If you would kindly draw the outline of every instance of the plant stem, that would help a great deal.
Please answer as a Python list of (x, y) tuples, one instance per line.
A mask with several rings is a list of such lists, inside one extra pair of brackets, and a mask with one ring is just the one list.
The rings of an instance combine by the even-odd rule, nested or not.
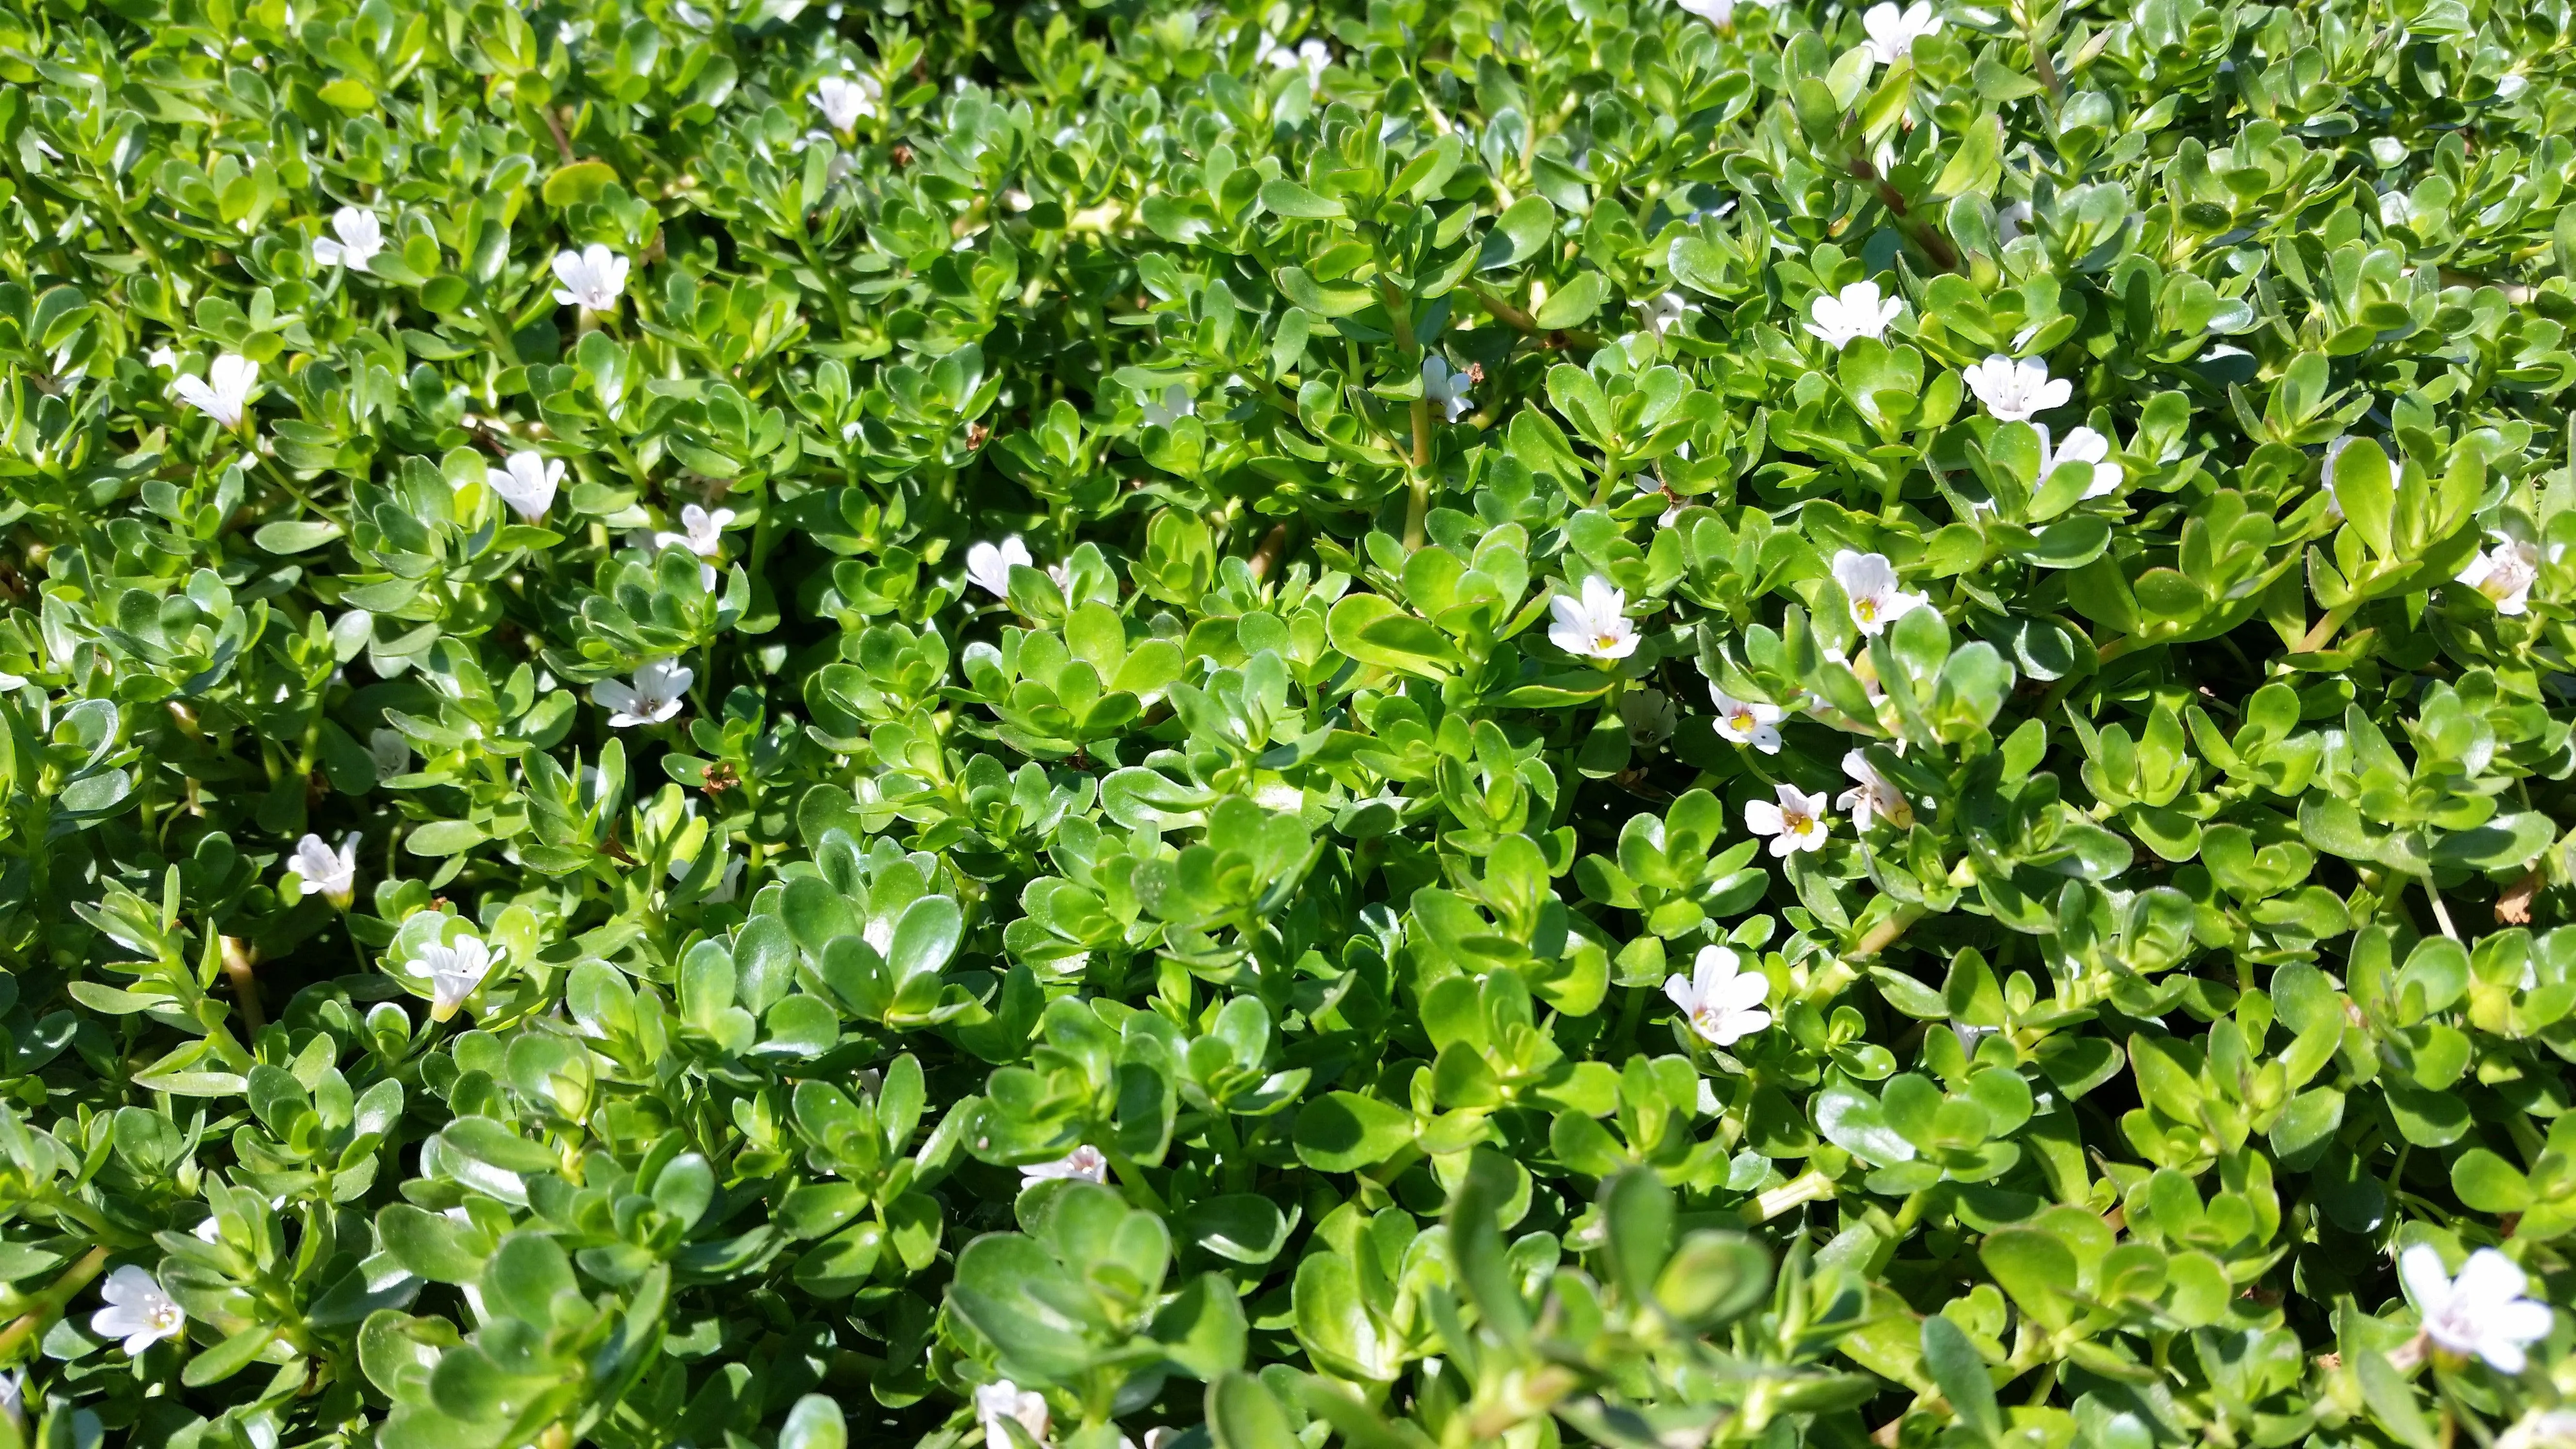
[(13, 1358), (19, 1346), (36, 1333), (42, 1324), (56, 1315), (103, 1270), (110, 1254), (108, 1246), (94, 1246), (36, 1297), (30, 1307), (4, 1330), (0, 1330), (0, 1363)]

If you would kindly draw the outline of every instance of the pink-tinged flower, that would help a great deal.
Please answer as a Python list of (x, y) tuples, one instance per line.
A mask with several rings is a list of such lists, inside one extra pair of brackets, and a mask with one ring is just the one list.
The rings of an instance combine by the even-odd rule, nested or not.
[(1874, 818), (1883, 819), (1902, 830), (1912, 825), (1913, 813), (1905, 796), (1869, 762), (1863, 750), (1854, 749), (1847, 752), (1842, 761), (1844, 772), (1857, 783), (1836, 800), (1838, 807), (1850, 812), (1858, 829), (1866, 830)]
[(2484, 595), (2500, 615), (2517, 616), (2527, 613), (2530, 590), (2537, 579), (2540, 555), (2536, 546), (2496, 532), (2497, 546), (2474, 557), (2455, 579)]
[(2424, 1331), (2437, 1347), (2454, 1354), (2479, 1357), (2501, 1373), (2520, 1374), (2526, 1365), (2526, 1346), (2549, 1335), (2553, 1313), (2546, 1303), (2523, 1297), (2528, 1281), (2523, 1269), (2496, 1248), (2479, 1248), (2470, 1255), (2456, 1279), (2445, 1273), (2438, 1249), (2419, 1242), (2406, 1249), (2399, 1261), (2400, 1275), (2419, 1312)]
[(1105, 1154), (1096, 1147), (1086, 1144), (1076, 1148), (1064, 1158), (1052, 1162), (1021, 1167), (1024, 1185), (1051, 1179), (1079, 1180), (1094, 1183), (1105, 1183), (1109, 1165)]
[(1683, 1013), (1696, 1033), (1715, 1046), (1726, 1047), (1769, 1026), (1773, 1016), (1764, 1007), (1770, 983), (1760, 972), (1744, 972), (1737, 952), (1722, 945), (1708, 945), (1698, 952), (1691, 977), (1674, 974), (1664, 982), (1664, 992)]
[(155, 1342), (176, 1336), (184, 1330), (187, 1315), (163, 1289), (152, 1274), (132, 1264), (119, 1267), (101, 1287), (101, 1296), (107, 1305), (92, 1316), (91, 1330), (104, 1338), (123, 1339), (122, 1347), (129, 1357), (138, 1357)]

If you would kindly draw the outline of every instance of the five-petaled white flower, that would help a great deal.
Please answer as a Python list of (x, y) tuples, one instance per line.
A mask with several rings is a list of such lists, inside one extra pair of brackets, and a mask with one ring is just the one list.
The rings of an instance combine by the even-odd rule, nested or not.
[(1876, 63), (1892, 65), (1901, 58), (1909, 57), (1914, 41), (1943, 29), (1943, 21), (1933, 13), (1933, 7), (1929, 0), (1920, 0), (1903, 10), (1891, 0), (1885, 0), (1869, 9), (1862, 18), (1867, 38), (1865, 45)]
[(986, 1449), (1016, 1449), (1016, 1442), (1005, 1425), (1015, 1423), (1025, 1430), (1029, 1442), (1045, 1445), (1051, 1417), (1044, 1398), (1036, 1392), (1023, 1390), (1010, 1380), (1002, 1379), (989, 1384), (977, 1386), (974, 1392), (977, 1421), (986, 1431)]
[[(1730, 28), (1736, 0), (1677, 0), (1680, 9), (1722, 28)], [(1783, 0), (1751, 0), (1760, 8), (1768, 10), (1776, 7)]]
[(560, 459), (546, 459), (536, 452), (523, 450), (509, 455), (503, 468), (487, 469), (487, 484), (500, 498), (531, 525), (543, 519), (556, 495), (567, 465)]
[(123, 1338), (123, 1348), (130, 1357), (137, 1357), (155, 1342), (176, 1336), (183, 1331), (187, 1315), (163, 1289), (152, 1274), (132, 1264), (119, 1267), (101, 1287), (101, 1297), (108, 1306), (98, 1311), (91, 1319), (92, 1331), (105, 1338)]
[(1024, 1185), (1050, 1179), (1071, 1179), (1104, 1184), (1110, 1167), (1105, 1154), (1095, 1146), (1083, 1144), (1063, 1158), (1056, 1161), (1021, 1167)]
[(459, 936), (451, 943), (431, 943), (421, 948), (413, 963), (417, 973), (427, 975), (432, 989), (432, 1020), (441, 1022), (451, 1019), (483, 982), (492, 964), (491, 950), (483, 940), (468, 934)]
[(1469, 391), (1475, 375), (1469, 372), (1452, 371), (1444, 359), (1427, 353), (1422, 360), (1421, 373), (1425, 398), (1443, 408), (1447, 422), (1454, 423), (1471, 410), (1472, 400)]
[(367, 270), (370, 259), (384, 248), (385, 240), (381, 222), (372, 211), (356, 207), (343, 207), (334, 214), (331, 223), (337, 238), (316, 238), (311, 252), (317, 265), (342, 267), (362, 271)]
[(2527, 612), (2530, 591), (2537, 578), (2541, 552), (2532, 544), (2498, 532), (2491, 535), (2498, 541), (2493, 548), (2473, 558), (2455, 580), (2476, 590), (2490, 600), (2499, 615), (2518, 616)]
[(1770, 1025), (1773, 1016), (1763, 1007), (1771, 984), (1759, 971), (1745, 972), (1737, 952), (1721, 945), (1706, 945), (1697, 953), (1692, 975), (1671, 974), (1664, 984), (1664, 992), (1684, 1014), (1695, 1032), (1713, 1045), (1725, 1047)]
[(181, 375), (172, 383), (172, 390), (182, 401), (213, 418), (227, 430), (240, 426), (259, 373), (259, 364), (236, 354), (223, 354), (211, 363), (204, 379)]
[(554, 258), (551, 269), (560, 284), (553, 294), (558, 303), (576, 305), (590, 312), (614, 310), (628, 277), (630, 261), (601, 243), (593, 243), (581, 252), (563, 251)]
[(594, 702), (612, 711), (608, 722), (614, 729), (667, 721), (679, 712), (685, 694), (694, 682), (694, 670), (670, 658), (649, 661), (636, 670), (631, 684), (614, 679), (604, 680), (593, 686)]
[(966, 575), (969, 582), (998, 598), (1008, 598), (1010, 569), (1014, 567), (1035, 567), (1034, 558), (1019, 535), (1010, 535), (999, 543), (979, 542), (967, 549)]
[(1883, 554), (1839, 550), (1832, 559), (1832, 573), (1848, 599), (1853, 621), (1864, 635), (1875, 636), (1883, 632), (1894, 619), (1929, 603), (1927, 595), (1902, 591), (1894, 567)]
[(1804, 329), (1838, 351), (1862, 337), (1883, 341), (1886, 327), (1903, 312), (1902, 299), (1884, 298), (1876, 282), (1864, 281), (1847, 284), (1837, 295), (1818, 295), (1810, 304), (1810, 319)]
[(883, 92), (881, 83), (869, 76), (835, 76), (825, 76), (817, 81), (810, 99), (833, 129), (846, 135), (851, 133), (859, 117), (879, 115), (878, 103)]
[(1874, 818), (1884, 819), (1899, 829), (1910, 827), (1913, 817), (1910, 802), (1894, 785), (1869, 762), (1864, 751), (1856, 748), (1847, 752), (1842, 761), (1842, 769), (1856, 784), (1837, 799), (1836, 806), (1852, 813), (1857, 828), (1866, 830)]
[(1718, 713), (1714, 728), (1721, 738), (1739, 745), (1749, 745), (1766, 754), (1777, 754), (1783, 745), (1777, 723), (1784, 717), (1784, 711), (1776, 705), (1736, 699), (1713, 685), (1712, 692)]
[(1159, 395), (1147, 394), (1138, 396), (1145, 423), (1169, 429), (1181, 418), (1195, 415), (1196, 407), (1195, 400), (1183, 384), (1175, 382), (1167, 386)]
[(1625, 617), (1625, 594), (1600, 575), (1586, 577), (1578, 599), (1559, 593), (1549, 600), (1553, 616), (1548, 639), (1566, 653), (1605, 660), (1623, 659), (1634, 653), (1640, 641), (1632, 622)]
[(1641, 312), (1648, 327), (1658, 339), (1663, 338), (1671, 327), (1681, 322), (1685, 316), (1698, 313), (1701, 309), (1676, 291), (1666, 291), (1648, 300), (1634, 304)]
[(2087, 500), (2107, 496), (2117, 491), (2125, 476), (2121, 465), (2110, 460), (2110, 443), (2106, 437), (2089, 426), (2079, 426), (2071, 430), (2062, 441), (2053, 443), (2047, 425), (2033, 423), (2040, 449), (2039, 477), (2043, 482), (2061, 463), (2082, 462), (2091, 466), (2091, 479), (2082, 498)]
[(1793, 853), (1820, 849), (1827, 840), (1829, 821), (1825, 813), (1828, 798), (1822, 793), (1810, 795), (1785, 782), (1776, 787), (1776, 801), (1748, 801), (1745, 807), (1746, 828), (1754, 835), (1771, 837), (1769, 852), (1774, 858), (1784, 858)]
[(305, 890), (319, 892), (336, 907), (345, 909), (353, 899), (360, 835), (352, 832), (347, 834), (336, 852), (320, 835), (308, 833), (301, 838), (292, 856), (291, 866)]
[(2549, 1335), (2553, 1314), (2548, 1304), (2522, 1296), (2528, 1280), (2523, 1269), (2494, 1248), (2479, 1248), (2469, 1256), (2456, 1280), (2445, 1272), (2438, 1249), (2421, 1242), (2406, 1249), (2399, 1259), (2400, 1275), (2420, 1314), (2423, 1330), (2436, 1346), (2453, 1354), (2480, 1357), (2499, 1372), (2518, 1375), (2526, 1365), (2525, 1346)]
[(2016, 361), (2001, 354), (1994, 354), (1965, 370), (1964, 381), (1998, 422), (2030, 421), (2037, 413), (2063, 405), (2071, 398), (2071, 383), (2064, 379), (2051, 379), (2044, 361), (2035, 357)]
[(656, 551), (676, 544), (684, 547), (701, 558), (702, 586), (711, 591), (716, 587), (718, 572), (713, 562), (722, 556), (722, 532), (737, 516), (733, 510), (720, 508), (711, 511), (697, 504), (687, 504), (681, 510), (682, 531), (657, 531), (652, 538)]

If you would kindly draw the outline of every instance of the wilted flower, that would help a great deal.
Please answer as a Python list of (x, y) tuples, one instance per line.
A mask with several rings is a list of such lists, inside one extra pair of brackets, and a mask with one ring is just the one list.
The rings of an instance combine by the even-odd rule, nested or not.
[(1015, 1442), (1005, 1425), (1014, 1421), (1024, 1430), (1031, 1441), (1043, 1445), (1049, 1429), (1050, 1415), (1044, 1398), (1036, 1392), (1022, 1390), (1010, 1380), (1004, 1379), (976, 1387), (974, 1394), (977, 1419), (986, 1431), (986, 1449), (1015, 1449)]
[(1105, 1183), (1109, 1165), (1105, 1154), (1096, 1147), (1086, 1144), (1076, 1148), (1064, 1158), (1051, 1162), (1021, 1167), (1024, 1185), (1050, 1179), (1075, 1179), (1095, 1183)]
[(355, 207), (343, 207), (333, 215), (332, 226), (337, 238), (316, 238), (311, 251), (317, 266), (338, 266), (364, 271), (374, 255), (383, 250), (385, 239), (380, 221), (373, 212)]
[(1851, 749), (1842, 760), (1842, 769), (1856, 784), (1836, 800), (1837, 807), (1851, 812), (1857, 829), (1866, 830), (1874, 818), (1882, 818), (1901, 830), (1912, 825), (1913, 813), (1905, 796), (1869, 762), (1863, 749)]
[(1902, 313), (1904, 302), (1895, 298), (1883, 298), (1879, 286), (1870, 280), (1849, 284), (1834, 295), (1819, 295), (1810, 303), (1810, 319), (1804, 329), (1838, 351), (1858, 338), (1883, 339), (1886, 327)]
[(1421, 371), (1425, 398), (1443, 408), (1447, 422), (1454, 423), (1471, 410), (1472, 402), (1469, 392), (1473, 375), (1463, 372), (1452, 372), (1444, 359), (1434, 354), (1426, 354), (1422, 360)]
[(428, 977), (432, 990), (432, 1020), (441, 1022), (451, 1019), (482, 983), (491, 967), (491, 953), (485, 941), (470, 935), (460, 935), (451, 943), (432, 943), (422, 947), (412, 962), (417, 972)]
[(851, 133), (859, 117), (877, 115), (883, 91), (882, 84), (870, 76), (835, 76), (824, 76), (816, 82), (811, 101), (835, 130), (846, 135)]
[(1877, 63), (1890, 65), (1910, 55), (1912, 45), (1918, 38), (1938, 32), (1943, 26), (1943, 21), (1935, 15), (1930, 0), (1920, 0), (1903, 10), (1891, 0), (1884, 0), (1864, 13), (1865, 46)]
[(546, 459), (536, 452), (523, 450), (509, 456), (503, 468), (487, 469), (487, 486), (526, 521), (532, 524), (542, 520), (555, 497), (566, 467), (562, 459)]
[(1718, 713), (1714, 728), (1721, 738), (1739, 745), (1749, 745), (1766, 754), (1777, 754), (1783, 745), (1777, 725), (1785, 713), (1780, 707), (1766, 703), (1738, 700), (1712, 685), (1712, 692)]
[(1697, 313), (1702, 310), (1677, 291), (1666, 291), (1650, 299), (1634, 304), (1641, 312), (1647, 325), (1658, 339), (1664, 337), (1668, 329), (1682, 320), (1685, 316)]
[(2017, 362), (2001, 354), (1994, 354), (1965, 370), (1964, 380), (1993, 417), (2002, 422), (2029, 421), (2037, 413), (2063, 405), (2072, 397), (2070, 381), (2050, 378), (2044, 360), (2028, 357)]
[(1793, 853), (1820, 849), (1827, 839), (1829, 820), (1825, 813), (1827, 797), (1821, 793), (1810, 795), (1785, 782), (1776, 786), (1776, 801), (1749, 801), (1745, 807), (1746, 826), (1753, 835), (1771, 837), (1769, 852), (1774, 858), (1784, 858)]
[(1882, 554), (1839, 550), (1832, 561), (1832, 573), (1848, 599), (1853, 621), (1864, 635), (1877, 636), (1895, 619), (1929, 603), (1927, 595), (1902, 591), (1892, 563)]
[(107, 1306), (92, 1316), (91, 1330), (104, 1338), (123, 1339), (123, 1347), (129, 1357), (138, 1357), (155, 1342), (177, 1336), (184, 1328), (186, 1315), (148, 1271), (130, 1264), (119, 1267), (101, 1287), (101, 1295)]
[(999, 543), (979, 542), (969, 547), (966, 560), (966, 575), (969, 582), (998, 598), (1008, 599), (1009, 573), (1012, 567), (1034, 567), (1033, 557), (1019, 535), (1010, 535)]
[(213, 360), (204, 379), (181, 375), (172, 383), (172, 390), (181, 400), (216, 420), (226, 429), (237, 428), (242, 421), (260, 370), (259, 364), (236, 354), (224, 354)]
[(2540, 554), (2535, 545), (2495, 532), (2496, 546), (2474, 557), (2456, 577), (2456, 581), (2475, 589), (2491, 601), (2498, 615), (2519, 616), (2528, 611), (2529, 593), (2537, 578)]
[(381, 782), (407, 772), (410, 764), (411, 749), (407, 738), (394, 728), (380, 728), (370, 732), (369, 749), (376, 779)]
[(2089, 426), (2078, 426), (2052, 447), (2051, 435), (2046, 425), (2033, 423), (2040, 447), (2039, 477), (2044, 481), (2060, 463), (2083, 462), (2091, 466), (2091, 479), (2082, 497), (2087, 500), (2107, 496), (2117, 491), (2124, 477), (2122, 466), (2109, 460), (2110, 444), (2106, 437)]
[(1672, 735), (1677, 725), (1677, 709), (1673, 700), (1662, 691), (1651, 688), (1637, 688), (1623, 695), (1619, 702), (1620, 712), (1634, 748), (1651, 749), (1659, 746)]
[(553, 294), (558, 303), (576, 305), (588, 311), (610, 311), (616, 307), (629, 273), (630, 260), (595, 242), (579, 253), (564, 250), (555, 257), (551, 268), (560, 285)]
[(614, 729), (667, 721), (679, 712), (684, 696), (694, 682), (694, 670), (671, 659), (657, 659), (644, 664), (635, 671), (632, 684), (613, 679), (603, 680), (593, 687), (594, 702), (612, 711), (608, 722)]
[(2423, 1330), (2436, 1346), (2451, 1353), (2481, 1358), (2500, 1373), (2519, 1374), (2526, 1365), (2526, 1345), (2548, 1336), (2553, 1323), (2549, 1305), (2522, 1296), (2528, 1281), (2524, 1270), (2496, 1248), (2479, 1248), (2469, 1256), (2456, 1280), (2445, 1273), (2438, 1249), (2419, 1242), (2407, 1248), (2399, 1259), (2400, 1275), (2420, 1314)]
[(1764, 1007), (1770, 983), (1760, 972), (1744, 972), (1737, 952), (1722, 945), (1707, 945), (1698, 952), (1692, 975), (1671, 974), (1664, 984), (1664, 992), (1685, 1015), (1695, 1033), (1712, 1044), (1723, 1048), (1770, 1025), (1773, 1016)]
[(1624, 591), (1614, 588), (1606, 578), (1595, 574), (1584, 581), (1579, 600), (1560, 593), (1550, 599), (1553, 621), (1549, 630), (1549, 640), (1566, 653), (1606, 660), (1622, 659), (1634, 653), (1639, 641), (1633, 623), (1624, 616)]
[(320, 835), (308, 833), (301, 838), (291, 858), (292, 872), (299, 877), (304, 889), (318, 892), (337, 908), (346, 909), (353, 900), (359, 835), (351, 831), (335, 852)]
[[(700, 899), (707, 904), (727, 904), (737, 899), (740, 880), (746, 865), (744, 859), (737, 855), (729, 855), (718, 876)], [(668, 863), (667, 874), (674, 885), (683, 882), (696, 867), (695, 860), (674, 858)]]

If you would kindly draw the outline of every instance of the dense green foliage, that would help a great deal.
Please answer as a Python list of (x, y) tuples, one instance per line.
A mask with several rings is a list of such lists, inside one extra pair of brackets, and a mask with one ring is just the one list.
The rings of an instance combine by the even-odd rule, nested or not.
[(0, 1448), (932, 1447), (2019, 1446), (2576, 1444), (2576, 1259), (2576, 860), (2572, 860), (2576, 70), (2567, 0), (2119, 0), (2002, 6), (1538, 0), (1242, 5), (624, 0), (6, 0), (0, 19), (0, 1271)]

